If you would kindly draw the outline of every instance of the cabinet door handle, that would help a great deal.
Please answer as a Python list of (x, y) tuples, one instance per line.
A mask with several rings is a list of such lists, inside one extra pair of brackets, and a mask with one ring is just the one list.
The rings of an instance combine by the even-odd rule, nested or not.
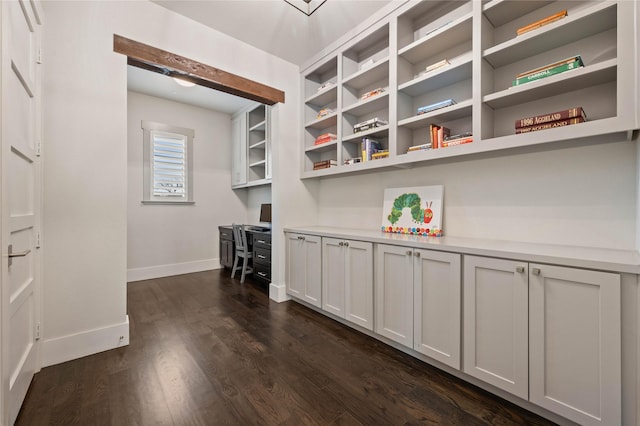
[(305, 239), (305, 237), (303, 236), (298, 236), (297, 239), (300, 240), (304, 241)]
[(417, 250), (414, 254), (415, 257), (420, 258), (421, 255), (419, 251), (418, 253)]
[(406, 255), (411, 256), (412, 255), (412, 251), (411, 250), (407, 250), (409, 251), (406, 251)]
[(261, 259), (266, 259), (266, 256), (262, 255), (258, 255), (257, 257)]
[(262, 272), (257, 272), (258, 275), (262, 277), (266, 277), (267, 275), (266, 273)]
[(539, 268), (532, 268), (531, 271), (532, 274), (535, 275), (540, 275), (541, 271)]
[(516, 272), (519, 273), (524, 273), (525, 271), (525, 270), (524, 266), (517, 266), (516, 268)]
[(338, 245), (341, 247), (344, 246), (344, 242), (340, 241)]
[(258, 243), (266, 244), (264, 240), (257, 240)]
[(345, 241), (344, 244), (345, 247), (349, 247), (349, 243)]

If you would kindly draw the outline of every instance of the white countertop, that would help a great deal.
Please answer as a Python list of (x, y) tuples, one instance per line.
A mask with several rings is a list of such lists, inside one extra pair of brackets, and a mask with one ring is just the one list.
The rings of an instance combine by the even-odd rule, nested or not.
[(535, 243), (444, 236), (440, 237), (428, 237), (413, 235), (385, 233), (379, 230), (317, 226), (305, 226), (299, 227), (285, 228), (285, 232), (299, 233), (327, 237), (357, 240), (434, 250), (444, 251), (472, 255), (496, 257), (500, 258), (577, 267), (600, 270), (640, 274), (640, 255), (637, 251)]

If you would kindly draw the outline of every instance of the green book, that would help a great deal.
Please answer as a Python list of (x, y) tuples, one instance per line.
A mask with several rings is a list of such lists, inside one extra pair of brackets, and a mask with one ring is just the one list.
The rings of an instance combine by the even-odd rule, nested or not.
[(576, 60), (568, 63), (562, 64), (557, 66), (542, 70), (532, 74), (524, 76), (513, 81), (512, 86), (516, 86), (524, 84), (533, 81), (545, 78), (554, 75), (558, 74), (584, 66), (584, 65), (579, 55)]

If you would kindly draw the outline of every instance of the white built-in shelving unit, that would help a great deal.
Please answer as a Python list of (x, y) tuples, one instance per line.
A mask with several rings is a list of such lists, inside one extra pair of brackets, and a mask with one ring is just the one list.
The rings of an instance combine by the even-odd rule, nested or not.
[[(438, 1), (408, 2), (303, 70), (304, 123), (301, 178), (310, 178), (356, 172), (370, 172), (391, 167), (405, 167), (438, 159), (471, 155), (508, 149), (545, 149), (555, 142), (590, 143), (594, 138), (605, 144), (608, 134), (631, 134), (640, 127), (638, 96), (638, 62), (637, 1), (486, 1)], [(523, 134), (515, 134), (514, 123), (519, 118), (564, 110), (582, 105), (589, 119), (585, 123)], [(585, 67), (517, 86), (511, 86), (516, 74), (575, 55), (581, 55)], [(428, 142), (430, 123), (445, 126), (454, 134), (472, 132), (475, 142), (459, 146), (407, 153), (408, 147)], [(346, 165), (345, 160), (360, 156), (362, 137), (376, 138), (389, 153), (389, 158)], [(565, 9), (568, 16), (517, 37), (516, 29)], [(352, 125), (376, 117), (388, 121), (389, 125), (354, 134)], [(450, 98), (456, 100), (454, 105), (417, 116), (417, 108)], [(337, 141), (315, 146), (315, 137), (328, 132), (337, 134)], [(314, 161), (336, 159), (338, 166), (313, 171)], [(377, 88), (386, 89), (381, 95), (361, 100), (362, 94)], [(446, 59), (449, 65), (424, 73), (425, 67)], [(318, 112), (327, 107), (333, 112), (318, 119)]]
[(268, 106), (261, 104), (255, 104), (240, 111), (233, 116), (232, 121), (233, 144), (232, 155), (232, 188), (239, 188), (271, 184), (270, 110)]

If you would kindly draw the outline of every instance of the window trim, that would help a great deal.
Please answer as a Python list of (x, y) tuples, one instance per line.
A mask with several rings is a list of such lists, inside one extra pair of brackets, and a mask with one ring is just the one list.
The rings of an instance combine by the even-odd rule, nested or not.
[[(194, 130), (152, 121), (142, 120), (141, 125), (143, 132), (143, 195), (142, 204), (173, 205), (191, 205), (195, 204), (193, 197), (193, 140), (195, 136)], [(154, 196), (152, 188), (153, 186), (153, 161), (152, 146), (153, 144), (152, 135), (155, 132), (169, 133), (182, 136), (186, 139), (185, 147), (186, 151), (185, 164), (186, 174), (185, 178), (186, 190), (186, 198), (180, 198), (172, 199)]]

